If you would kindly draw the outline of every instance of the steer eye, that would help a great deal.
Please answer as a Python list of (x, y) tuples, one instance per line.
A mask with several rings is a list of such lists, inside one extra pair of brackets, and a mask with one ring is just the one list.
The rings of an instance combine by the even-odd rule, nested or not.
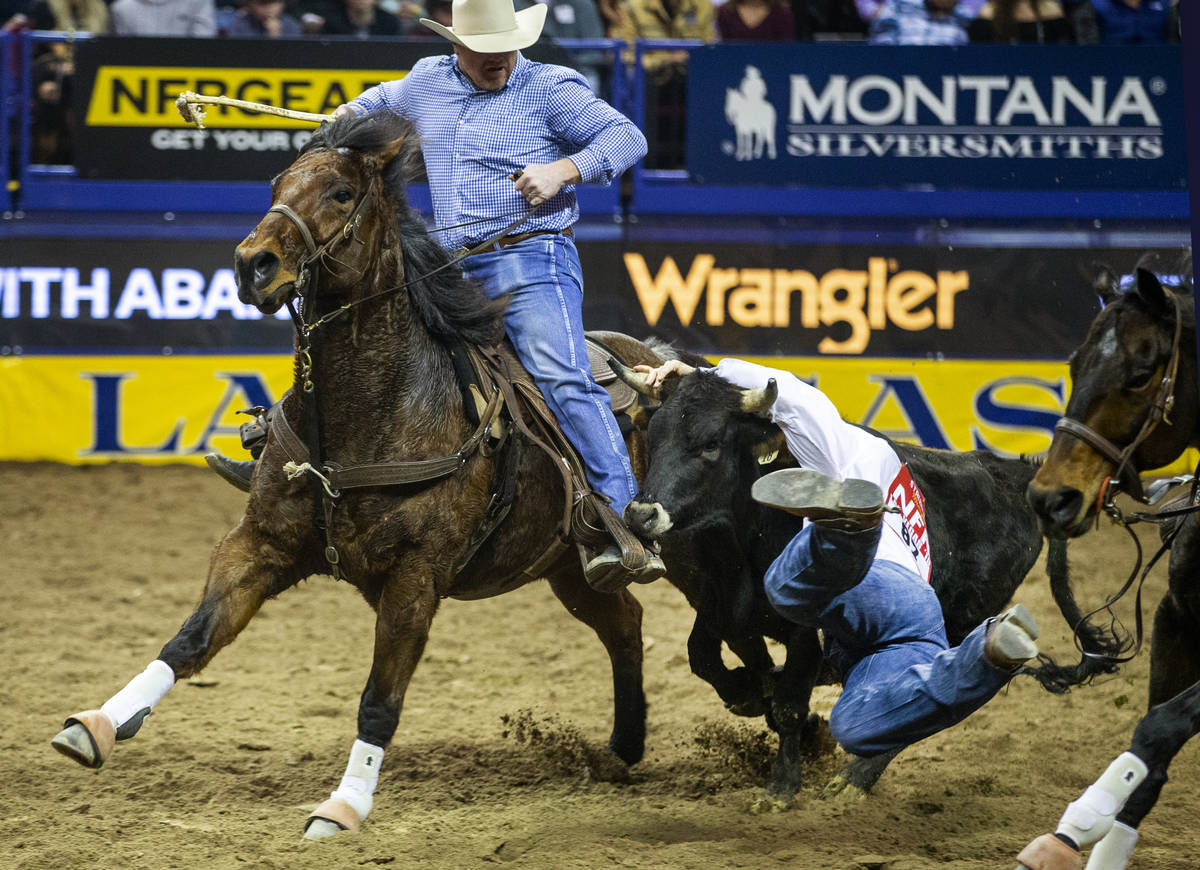
[(339, 203), (346, 204), (353, 198), (352, 192), (347, 188), (340, 188), (333, 193), (333, 199)]

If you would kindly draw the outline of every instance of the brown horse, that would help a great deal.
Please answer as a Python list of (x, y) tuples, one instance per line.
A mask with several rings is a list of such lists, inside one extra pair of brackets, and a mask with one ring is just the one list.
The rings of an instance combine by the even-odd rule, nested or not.
[[(609, 653), (613, 671), (614, 722), (608, 747), (627, 765), (642, 758), (645, 732), (640, 604), (625, 590), (607, 595), (588, 586), (574, 547), (550, 549), (563, 516), (565, 483), (555, 460), (511, 430), (505, 450), (519, 450), (514, 479), (521, 481), (507, 517), (479, 545), (479, 532), (501, 473), (504, 452), (465, 449), (479, 428), (467, 415), (450, 348), (459, 342), (494, 349), (514, 372), (520, 366), (503, 336), (502, 307), (463, 277), (406, 203), (404, 168), (416, 142), (412, 126), (390, 114), (336, 121), (322, 126), (294, 163), (272, 181), (273, 207), (237, 248), (235, 260), (240, 297), (269, 315), (300, 296), (310, 324), (327, 317), (307, 342), (299, 329), (295, 385), (282, 404), (254, 477), (245, 515), (215, 548), (201, 602), (151, 666), (99, 710), (75, 715), (54, 742), (57, 749), (91, 767), (100, 767), (117, 740), (131, 737), (174, 680), (193, 676), (240, 633), (264, 602), (313, 574), (338, 573), (356, 587), (376, 613), (374, 658), (359, 705), (357, 740), (336, 795), (310, 816), (306, 837), (315, 838), (358, 826), (369, 811), (382, 754), (394, 735), (406, 692), (441, 598), (475, 599), (500, 594), (542, 576), (569, 612), (594, 630)], [(347, 489), (333, 497), (294, 461), (286, 435), (315, 439), (315, 470), (449, 460), (450, 472), (431, 480)], [(628, 360), (658, 363), (659, 357), (635, 340), (606, 334), (614, 351)]]
[[(1200, 446), (1200, 402), (1198, 398), (1194, 299), (1189, 292), (1165, 288), (1152, 272), (1138, 268), (1133, 286), (1123, 292), (1114, 274), (1105, 271), (1096, 285), (1105, 307), (1093, 322), (1086, 340), (1071, 357), (1072, 392), (1045, 461), (1026, 492), (1048, 535), (1065, 538), (1084, 534), (1116, 487), (1141, 498), (1140, 471), (1172, 463), (1188, 446)], [(1167, 777), (1167, 766), (1180, 747), (1200, 728), (1200, 585), (1194, 581), (1200, 565), (1200, 522), (1194, 512), (1179, 522), (1170, 553), (1168, 591), (1156, 611), (1152, 640), (1149, 700), (1151, 710), (1136, 730), (1131, 750), (1148, 768), (1148, 775), (1115, 818), (1120, 823), (1101, 844), (1107, 867), (1125, 867), (1123, 859), (1109, 857), (1132, 849), (1137, 827), (1155, 803)]]

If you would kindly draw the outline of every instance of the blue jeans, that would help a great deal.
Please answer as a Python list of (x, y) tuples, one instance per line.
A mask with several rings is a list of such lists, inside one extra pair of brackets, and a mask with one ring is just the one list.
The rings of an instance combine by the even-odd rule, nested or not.
[(512, 298), (505, 314), (506, 330), (519, 358), (542, 393), (566, 436), (581, 456), (590, 486), (610, 499), (612, 508), (620, 515), (637, 490), (628, 454), (607, 393), (593, 379), (585, 346), (582, 319), (583, 278), (574, 240), (561, 234), (543, 234), (498, 250), (489, 250), (464, 260), (464, 274), (482, 285), (490, 299), (506, 293)]
[(795, 623), (824, 630), (827, 657), (843, 671), (843, 691), (830, 716), (830, 731), (847, 752), (867, 756), (906, 746), (961, 721), (988, 701), (1013, 675), (993, 667), (983, 655), (988, 621), (975, 628), (958, 647), (949, 648), (939, 602), (931, 586), (912, 570), (893, 562), (873, 559), (880, 529), (854, 533), (832, 531), (810, 523), (793, 539), (766, 572), (765, 583), (768, 598), (779, 613)]

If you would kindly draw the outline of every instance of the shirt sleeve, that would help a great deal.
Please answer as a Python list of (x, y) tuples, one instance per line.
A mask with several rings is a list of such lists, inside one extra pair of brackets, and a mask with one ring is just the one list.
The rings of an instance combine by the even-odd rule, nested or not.
[(546, 122), (550, 133), (562, 143), (564, 152), (577, 166), (583, 183), (601, 183), (606, 185), (635, 164), (647, 154), (646, 138), (633, 122), (610, 105), (593, 94), (585, 79), (573, 70), (558, 68), (563, 73), (551, 83), (547, 100), (548, 109)]
[(783, 430), (790, 453), (804, 466), (840, 479), (858, 452), (863, 437), (873, 437), (863, 430), (844, 421), (837, 409), (825, 394), (786, 371), (765, 367), (737, 359), (727, 358), (720, 361), (714, 372), (723, 379), (744, 389), (762, 389), (773, 377), (778, 387), (778, 396), (770, 411), (771, 420)]
[(422, 58), (413, 65), (413, 69), (403, 78), (382, 83), (367, 90), (349, 103), (350, 107), (360, 114), (364, 114), (385, 109), (403, 117), (409, 117), (409, 96), (414, 78), (420, 76), (422, 66), (428, 59)]

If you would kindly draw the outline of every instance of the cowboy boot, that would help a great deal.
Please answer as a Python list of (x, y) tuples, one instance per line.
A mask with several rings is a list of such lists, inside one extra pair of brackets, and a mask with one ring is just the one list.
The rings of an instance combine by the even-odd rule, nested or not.
[(885, 509), (882, 490), (873, 482), (856, 479), (836, 480), (812, 469), (786, 468), (765, 475), (754, 482), (751, 493), (753, 499), (763, 505), (780, 509), (792, 514), (806, 518), (822, 527), (847, 532), (867, 531), (880, 524)]
[(573, 525), (585, 576), (591, 587), (604, 592), (616, 592), (634, 582), (648, 583), (666, 575), (666, 567), (658, 553), (646, 547), (610, 506), (606, 497), (594, 492), (588, 492), (578, 500), (573, 519)]
[(214, 451), (205, 455), (205, 461), (209, 467), (228, 483), (245, 492), (249, 492), (251, 488), (251, 483), (257, 463), (255, 459), (243, 461), (233, 460)]

